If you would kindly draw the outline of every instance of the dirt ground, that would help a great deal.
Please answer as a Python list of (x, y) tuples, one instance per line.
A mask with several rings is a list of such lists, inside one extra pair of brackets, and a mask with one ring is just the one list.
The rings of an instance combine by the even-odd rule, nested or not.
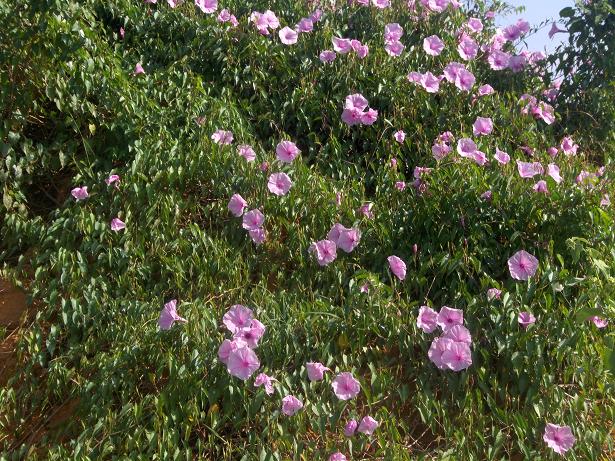
[(15, 346), (18, 339), (18, 327), (27, 307), (26, 302), (26, 296), (24, 292), (8, 283), (6, 280), (0, 279), (0, 332), (5, 332), (0, 337), (0, 386), (5, 385), (10, 376), (13, 374), (16, 361)]

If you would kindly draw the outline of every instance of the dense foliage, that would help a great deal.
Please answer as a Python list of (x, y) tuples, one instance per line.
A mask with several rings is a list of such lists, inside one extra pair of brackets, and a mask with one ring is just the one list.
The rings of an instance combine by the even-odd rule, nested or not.
[[(570, 426), (576, 440), (569, 459), (605, 459), (614, 448), (609, 433), (615, 410), (612, 324), (600, 329), (589, 318), (614, 319), (615, 244), (611, 161), (575, 145), (576, 133), (550, 120), (543, 96), (543, 62), (535, 59), (518, 71), (492, 69), (485, 50), (497, 30), (486, 11), (503, 7), (486, 2), (429, 13), (418, 1), (415, 10), (400, 0), (385, 9), (351, 2), (221, 1), (215, 14), (205, 14), (189, 0), (173, 8), (161, 0), (154, 4), (136, 0), (0, 0), (1, 177), (3, 200), (0, 253), (5, 275), (27, 286), (36, 312), (31, 328), (20, 333), (18, 374), (0, 392), (0, 438), (6, 459), (324, 459), (338, 450), (351, 459), (556, 459), (542, 438), (547, 423)], [(217, 356), (219, 345), (230, 336), (221, 319), (235, 303), (251, 307), (266, 329), (257, 351), (262, 371), (276, 378), (274, 394), (230, 375)], [(434, 335), (417, 327), (417, 314), (422, 306), (460, 308), (472, 337), (472, 364), (463, 371), (440, 370), (427, 357)], [(361, 230), (359, 246), (322, 267), (308, 249), (338, 223)], [(323, 16), (292, 45), (282, 44), (277, 29), (263, 36), (249, 19), (251, 11), (273, 10), (282, 26), (292, 27), (321, 7)], [(408, 72), (441, 74), (449, 62), (462, 61), (477, 79), (470, 92), (442, 79), (437, 94), (408, 81)], [(257, 246), (226, 206), (236, 192), (265, 215), (266, 240)], [(350, 126), (341, 119), (346, 97), (360, 92), (378, 113), (375, 123)], [(482, 47), (476, 59), (460, 60), (456, 34), (471, 17), (480, 18), (484, 27), (474, 38)], [(332, 37), (355, 38), (370, 48), (363, 60), (354, 51), (323, 63), (318, 54), (332, 48)], [(526, 281), (512, 279), (507, 260), (522, 249), (539, 259), (538, 271)], [(336, 398), (330, 383), (339, 372), (351, 372), (361, 383), (361, 394), (347, 402)], [(384, 49), (384, 29), (390, 22), (402, 25), (404, 51), (397, 58)], [(343, 436), (345, 422), (370, 415), (381, 424), (372, 435)], [(174, 297), (183, 322), (161, 332), (157, 323), (162, 306)], [(278, 197), (267, 189), (269, 174), (280, 171), (293, 179), (289, 193)], [(472, 138), (490, 162), (460, 157), (455, 147), (459, 139)], [(276, 146), (283, 140), (294, 141), (302, 153), (290, 164), (276, 160)], [(541, 162), (543, 171), (534, 180), (521, 177), (515, 161)], [(308, 381), (305, 363), (321, 362), (332, 370), (322, 381)], [(282, 396), (298, 396), (305, 406), (292, 417), (281, 413)], [(450, 130), (452, 152), (436, 161), (431, 148)], [(437, 57), (424, 52), (423, 39), (437, 34), (446, 46)], [(393, 254), (406, 261), (407, 275), (402, 281), (391, 272), (387, 258)], [(472, 133), (476, 117), (490, 117), (494, 131), (483, 137)], [(248, 162), (236, 152), (241, 143), (253, 146), (257, 161)], [(520, 312), (531, 311), (537, 321), (525, 329), (517, 320)], [(217, 129), (233, 132), (233, 144), (215, 143)], [(239, 19), (237, 27), (216, 17), (224, 7)], [(493, 159), (497, 148), (511, 155), (507, 165)], [(88, 186), (87, 198), (76, 200), (70, 189)], [(549, 163), (558, 165), (563, 181), (545, 172)], [(49, 422), (68, 407), (71, 413), (55, 425)], [(494, 94), (476, 95), (484, 83), (493, 86)], [(124, 221), (125, 229), (112, 231), (111, 219)], [(407, 137), (400, 143), (393, 136), (401, 129)], [(515, 55), (515, 44), (507, 42), (503, 49)], [(105, 183), (112, 173), (120, 183)]]

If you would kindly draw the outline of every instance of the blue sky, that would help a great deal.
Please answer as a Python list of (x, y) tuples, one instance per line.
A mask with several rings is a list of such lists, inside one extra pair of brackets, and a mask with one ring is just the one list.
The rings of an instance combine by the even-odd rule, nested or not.
[[(499, 27), (514, 23), (517, 19), (522, 17), (529, 21), (532, 26), (537, 25), (546, 19), (558, 19), (560, 10), (568, 6), (574, 6), (574, 0), (506, 0), (508, 4), (515, 6), (525, 6), (525, 12), (519, 15), (513, 15), (497, 18), (496, 23)], [(552, 40), (548, 38), (548, 33), (551, 27), (550, 22), (547, 26), (526, 40), (529, 50), (534, 51), (544, 51), (546, 47), (547, 52), (553, 51), (558, 44), (568, 39), (568, 34), (556, 34)]]

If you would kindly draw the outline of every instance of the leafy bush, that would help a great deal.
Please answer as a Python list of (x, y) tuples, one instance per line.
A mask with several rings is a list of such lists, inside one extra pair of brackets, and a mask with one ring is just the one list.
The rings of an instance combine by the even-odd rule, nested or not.
[[(408, 81), (409, 71), (441, 73), (450, 61), (460, 61), (455, 35), (471, 15), (481, 18), (485, 28), (475, 38), (487, 48), (496, 31), (483, 6), (421, 15), (402, 1), (384, 9), (343, 2), (322, 2), (323, 17), (291, 47), (281, 43), (276, 30), (264, 37), (248, 19), (252, 11), (274, 10), (283, 28), (311, 15), (319, 2), (223, 2), (240, 22), (234, 27), (207, 14), (188, 1), (176, 7), (127, 0), (41, 1), (0, 2), (3, 30), (1, 71), (3, 216), (1, 254), (6, 275), (27, 286), (37, 311), (32, 327), (20, 333), (20, 371), (1, 392), (3, 445), (7, 459), (321, 459), (338, 450), (355, 459), (540, 459), (554, 457), (542, 439), (546, 423), (569, 425), (578, 441), (570, 453), (572, 459), (597, 459), (614, 448), (608, 436), (614, 405), (612, 327), (597, 329), (588, 317), (612, 319), (615, 275), (611, 164), (600, 170), (581, 145), (578, 155), (549, 156), (548, 149), (563, 142), (557, 128), (527, 114), (527, 93), (539, 98), (543, 89), (538, 61), (518, 72), (491, 69), (484, 51), (466, 64), (477, 79), (470, 93), (442, 80), (435, 95)], [(229, 375), (216, 353), (228, 335), (221, 318), (235, 303), (250, 306), (267, 329), (257, 351), (262, 370), (277, 379), (274, 395)], [(471, 367), (459, 372), (440, 370), (427, 357), (434, 336), (416, 326), (421, 305), (461, 308), (473, 339)], [(336, 260), (321, 268), (308, 248), (324, 238), (335, 222), (362, 230), (360, 244), (349, 254), (338, 250)], [(329, 372), (322, 383), (308, 381), (305, 362), (321, 362), (335, 372), (352, 372), (362, 385), (358, 398), (345, 402), (334, 397)], [(265, 215), (266, 241), (257, 247), (226, 206), (235, 192)], [(453, 152), (437, 161), (431, 147), (446, 130), (457, 139), (473, 138), (491, 161), (482, 166)], [(350, 127), (341, 118), (347, 95), (362, 93), (379, 113), (374, 124)], [(563, 183), (544, 173), (548, 193), (534, 192), (535, 181), (519, 177), (515, 160), (559, 165)], [(326, 64), (317, 58), (334, 36), (357, 39), (370, 47), (364, 60), (351, 51)], [(506, 261), (521, 248), (538, 257), (539, 271), (527, 282), (512, 280)], [(175, 297), (186, 323), (161, 332), (155, 323), (164, 303)], [(343, 424), (369, 414), (381, 423), (372, 436), (343, 437)], [(385, 52), (383, 30), (388, 23), (402, 24), (404, 52), (396, 58)], [(285, 171), (294, 182), (287, 196), (272, 195), (266, 187), (270, 172)], [(302, 154), (289, 165), (276, 161), (275, 148), (281, 140), (294, 140)], [(305, 407), (291, 418), (281, 413), (281, 398), (289, 393), (301, 398)], [(407, 262), (407, 277), (401, 282), (390, 272), (386, 259), (393, 254)], [(446, 46), (438, 57), (423, 51), (423, 38), (438, 34)], [(476, 117), (491, 117), (495, 129), (489, 136), (473, 136)], [(211, 137), (219, 128), (234, 133), (233, 145), (217, 144)], [(236, 153), (239, 143), (253, 146), (257, 161), (249, 163)], [(516, 319), (520, 311), (532, 311), (537, 322), (524, 330)], [(497, 147), (513, 157), (505, 166), (493, 159)], [(530, 102), (536, 117), (548, 118), (548, 106)], [(70, 191), (88, 185), (88, 198), (76, 201)], [(108, 224), (116, 217), (126, 223), (126, 229), (114, 233)], [(57, 424), (48, 424), (66, 406), (72, 413)], [(478, 97), (477, 87), (489, 83), (495, 94)], [(120, 175), (119, 187), (104, 183), (111, 173)], [(490, 287), (503, 291), (500, 299), (487, 297)], [(356, 210), (368, 202), (374, 217)], [(392, 137), (400, 129), (407, 135), (401, 144)], [(514, 55), (514, 42), (502, 46)]]

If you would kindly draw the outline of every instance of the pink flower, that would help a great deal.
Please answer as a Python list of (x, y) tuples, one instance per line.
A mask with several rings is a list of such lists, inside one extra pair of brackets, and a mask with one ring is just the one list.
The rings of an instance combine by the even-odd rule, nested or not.
[(374, 203), (364, 203), (358, 208), (357, 212), (369, 219), (373, 219), (374, 218), (374, 214), (372, 210), (373, 204)]
[(243, 218), (242, 227), (249, 231), (261, 228), (264, 222), (265, 217), (259, 209), (254, 209), (244, 214)]
[(429, 349), (428, 354), (430, 361), (440, 369), (448, 368), (442, 359), (442, 355), (453, 342), (452, 340), (447, 338), (437, 337), (432, 342)]
[(557, 147), (550, 147), (547, 149), (547, 153), (553, 158), (558, 155), (558, 151)]
[(485, 135), (490, 135), (493, 130), (493, 123), (491, 118), (478, 117), (474, 123), (473, 128), (473, 132), (474, 136)]
[(456, 325), (463, 325), (463, 310), (451, 308), (447, 306), (443, 306), (438, 314), (437, 321), (437, 325), (441, 327), (445, 331), (450, 328)]
[(317, 261), (320, 266), (324, 266), (327, 265), (336, 259), (337, 256), (336, 251), (336, 243), (330, 240), (322, 240), (311, 244), (308, 250), (316, 255)]
[(221, 23), (228, 22), (231, 20), (231, 15), (228, 9), (224, 8), (226, 9), (221, 10), (217, 17), (217, 21)]
[(446, 330), (442, 336), (444, 338), (450, 339), (455, 342), (471, 345), (472, 341), (471, 335), (468, 329), (462, 325), (456, 325)]
[(438, 93), (440, 84), (440, 79), (434, 75), (430, 72), (427, 72), (421, 76), (420, 85), (429, 93)]
[(575, 144), (571, 137), (564, 137), (561, 142), (560, 147), (563, 153), (568, 156), (576, 155), (579, 147), (577, 144)]
[(306, 366), (308, 377), (310, 381), (319, 381), (323, 379), (325, 371), (331, 371), (329, 368), (318, 362), (307, 362)]
[(610, 198), (608, 194), (604, 194), (601, 200), (600, 205), (600, 206), (605, 207), (609, 207), (611, 204)]
[(478, 149), (476, 143), (472, 139), (466, 138), (462, 138), (458, 140), (457, 147), (457, 151), (460, 156), (466, 158), (472, 158), (475, 153), (476, 153)]
[(173, 325), (176, 321), (186, 323), (187, 321), (185, 318), (181, 317), (177, 314), (177, 300), (173, 299), (164, 305), (163, 309), (161, 310), (159, 318), (158, 323), (160, 330), (169, 330)]
[(518, 55), (516, 56), (511, 56), (508, 63), (508, 67), (514, 72), (516, 73), (522, 71), (525, 66), (527, 62), (526, 57), (522, 55)]
[(110, 224), (110, 226), (111, 230), (117, 232), (123, 229), (125, 229), (126, 226), (124, 222), (118, 218), (113, 218)]
[(273, 386), (273, 382), (275, 379), (269, 376), (264, 373), (260, 373), (255, 379), (254, 383), (254, 387), (264, 386), (266, 394), (269, 395), (273, 394), (274, 390)]
[(328, 460), (329, 461), (347, 461), (347, 459), (345, 455), (344, 456), (341, 452), (337, 452), (332, 454), (331, 454)]
[(604, 328), (608, 325), (608, 321), (598, 316), (593, 316), (588, 319), (593, 322), (596, 327), (600, 329)]
[(225, 339), (221, 344), (218, 350), (218, 357), (220, 361), (226, 365), (228, 365), (228, 359), (231, 352), (239, 347), (243, 346), (243, 343), (240, 341), (232, 341)]
[(255, 228), (257, 229), (252, 229), (248, 230), (248, 233), (253, 242), (258, 246), (263, 243), (266, 239), (266, 233), (264, 229), (260, 228)]
[(118, 186), (119, 188), (120, 180), (120, 176), (116, 174), (111, 174), (105, 181), (106, 184), (109, 185), (115, 184), (116, 189)]
[(408, 81), (411, 83), (419, 84), (420, 83), (423, 76), (424, 75), (420, 73), (415, 71), (411, 71), (407, 76)]
[(361, 116), (361, 123), (365, 125), (371, 125), (377, 120), (378, 112), (377, 110), (371, 108), (364, 112)]
[(237, 151), (239, 155), (243, 157), (246, 161), (250, 162), (254, 161), (256, 157), (256, 153), (250, 145), (242, 144), (237, 147)]
[(542, 180), (539, 180), (533, 187), (534, 192), (541, 193), (548, 193), (548, 189), (546, 181)]
[(450, 369), (454, 371), (460, 371), (467, 368), (472, 364), (472, 360), (470, 346), (466, 343), (452, 341), (447, 344), (446, 348), (442, 354), (441, 359), (444, 364)]
[(475, 82), (475, 78), (473, 74), (469, 71), (464, 68), (459, 70), (455, 79), (455, 86), (459, 89), (463, 91), (470, 92)]
[(372, 435), (373, 433), (379, 425), (379, 422), (374, 419), (370, 416), (366, 416), (362, 418), (356, 431), (363, 433), (367, 435)]
[(488, 300), (499, 299), (501, 298), (502, 291), (496, 288), (491, 288), (487, 290), (487, 296)]
[(531, 178), (536, 175), (540, 175), (544, 173), (544, 169), (539, 162), (524, 162), (517, 160), (517, 164), (519, 175), (523, 178)]
[(260, 164), (259, 168), (263, 173), (267, 172), (269, 168), (269, 166), (268, 162), (264, 161)]
[(334, 242), (337, 246), (345, 252), (348, 253), (352, 252), (360, 242), (361, 234), (360, 230), (355, 228), (345, 228), (342, 224), (336, 223), (327, 235), (327, 239)]
[(261, 322), (256, 319), (252, 319), (250, 326), (247, 328), (242, 328), (235, 332), (233, 339), (236, 341), (243, 341), (248, 347), (253, 349), (257, 347), (260, 340), (265, 332), (266, 328)]
[(572, 448), (576, 440), (569, 426), (561, 426), (549, 423), (548, 423), (545, 428), (543, 439), (552, 450), (561, 455), (565, 454), (568, 450)]
[(360, 391), (360, 383), (355, 379), (351, 373), (347, 372), (343, 372), (338, 374), (332, 383), (332, 388), (336, 396), (341, 400), (348, 400), (353, 398), (357, 396)]
[(432, 153), (433, 157), (437, 160), (441, 160), (447, 156), (451, 151), (451, 147), (445, 143), (443, 142), (437, 142), (439, 143), (435, 143), (432, 147)]
[(278, 160), (285, 163), (291, 163), (301, 152), (293, 142), (289, 141), (281, 141), (276, 147), (276, 155)]
[(560, 33), (565, 33), (568, 31), (564, 29), (560, 29), (557, 25), (557, 23), (553, 22), (550, 31), (548, 32), (548, 36), (551, 40), (555, 34)]
[(480, 33), (483, 29), (483, 25), (480, 19), (476, 18), (470, 18), (466, 23), (466, 28), (470, 31), (474, 33)]
[(472, 60), (477, 56), (479, 48), (477, 43), (470, 37), (466, 35), (463, 35), (459, 43), (457, 48), (458, 52), (462, 59), (467, 61)]
[(503, 165), (508, 164), (510, 160), (510, 158), (509, 154), (496, 148), (496, 153), (494, 157), (498, 162), (499, 163)]
[(487, 84), (480, 86), (478, 90), (478, 96), (484, 96), (493, 94), (495, 91), (492, 86), (488, 85), (490, 84)]
[(290, 189), (293, 183), (287, 174), (281, 172), (279, 173), (275, 173), (270, 176), (268, 182), (268, 188), (270, 192), (276, 195), (281, 196), (286, 195)]
[(233, 136), (232, 132), (223, 130), (217, 130), (212, 134), (211, 138), (214, 142), (215, 143), (221, 145), (227, 145), (231, 144), (233, 140)]
[(333, 37), (332, 40), (334, 51), (341, 54), (345, 54), (353, 50), (350, 39), (344, 39), (336, 37)]
[(119, 32), (119, 36), (123, 39), (125, 36), (125, 31), (123, 27), (120, 27)]
[(297, 32), (302, 33), (308, 33), (312, 31), (313, 29), (313, 23), (312, 19), (308, 18), (302, 18), (299, 22), (296, 27)]
[(402, 181), (399, 181), (395, 182), (395, 188), (401, 191), (405, 190), (406, 186), (406, 183)]
[(385, 46), (385, 50), (389, 56), (397, 57), (400, 56), (403, 51), (405, 47), (400, 41), (391, 41), (393, 42), (386, 43)]
[(334, 51), (330, 50), (325, 50), (320, 53), (319, 58), (322, 62), (326, 62), (327, 63), (331, 62), (335, 60), (337, 55)]
[(358, 426), (357, 420), (351, 419), (346, 424), (344, 428), (344, 435), (347, 437), (352, 437), (355, 433)]
[(78, 187), (71, 190), (71, 194), (76, 200), (77, 201), (83, 200), (89, 197), (88, 188), (88, 186), (81, 186), (83, 187)]
[(539, 263), (535, 257), (524, 250), (520, 250), (511, 257), (508, 261), (508, 266), (512, 277), (517, 280), (527, 280), (535, 274)]
[(270, 10), (266, 10), (262, 15), (267, 26), (272, 29), (277, 29), (280, 25), (279, 21), (274, 12)]
[(431, 56), (438, 56), (443, 50), (445, 46), (443, 41), (436, 35), (432, 35), (424, 39), (423, 43), (423, 47), (426, 53)]
[(238, 194), (234, 194), (229, 201), (228, 206), (229, 211), (236, 217), (240, 217), (243, 213), (244, 210), (247, 206), (247, 202)]
[(283, 44), (288, 45), (292, 45), (296, 43), (298, 38), (298, 33), (292, 29), (286, 26), (280, 30), (278, 34), (280, 39)]
[(254, 351), (248, 347), (243, 346), (231, 351), (228, 357), (227, 366), (228, 372), (233, 376), (245, 381), (260, 367), (260, 362)]
[(384, 37), (385, 43), (399, 41), (403, 35), (404, 31), (400, 24), (396, 23), (390, 23), (385, 26), (384, 33)]
[(403, 281), (406, 276), (406, 265), (404, 261), (398, 257), (393, 255), (388, 257), (387, 260), (390, 268), (394, 275)]
[(282, 412), (287, 416), (292, 416), (299, 411), (303, 407), (303, 403), (298, 399), (292, 395), (288, 395), (282, 399)]
[(251, 325), (254, 318), (253, 311), (245, 306), (238, 304), (232, 306), (225, 314), (223, 317), (223, 322), (229, 331), (234, 334), (243, 329), (249, 328)]
[(217, 8), (218, 4), (218, 0), (195, 0), (195, 4), (203, 13), (210, 14), (215, 12)]
[(417, 326), (422, 329), (425, 333), (429, 333), (433, 332), (437, 328), (437, 323), (438, 313), (429, 307), (427, 306), (420, 306), (419, 313), (417, 319)]
[(135, 68), (133, 73), (134, 75), (145, 74), (145, 71), (140, 62), (135, 65)]
[(535, 323), (536, 319), (534, 315), (529, 312), (523, 311), (525, 312), (520, 312), (518, 315), (518, 322), (521, 326), (525, 328), (530, 325), (534, 323)]
[(509, 62), (511, 58), (511, 54), (498, 50), (494, 50), (489, 53), (488, 62), (493, 70), (503, 70), (508, 68)]
[(403, 143), (405, 139), (406, 135), (404, 131), (403, 130), (399, 130), (394, 133), (394, 139), (399, 143)]

